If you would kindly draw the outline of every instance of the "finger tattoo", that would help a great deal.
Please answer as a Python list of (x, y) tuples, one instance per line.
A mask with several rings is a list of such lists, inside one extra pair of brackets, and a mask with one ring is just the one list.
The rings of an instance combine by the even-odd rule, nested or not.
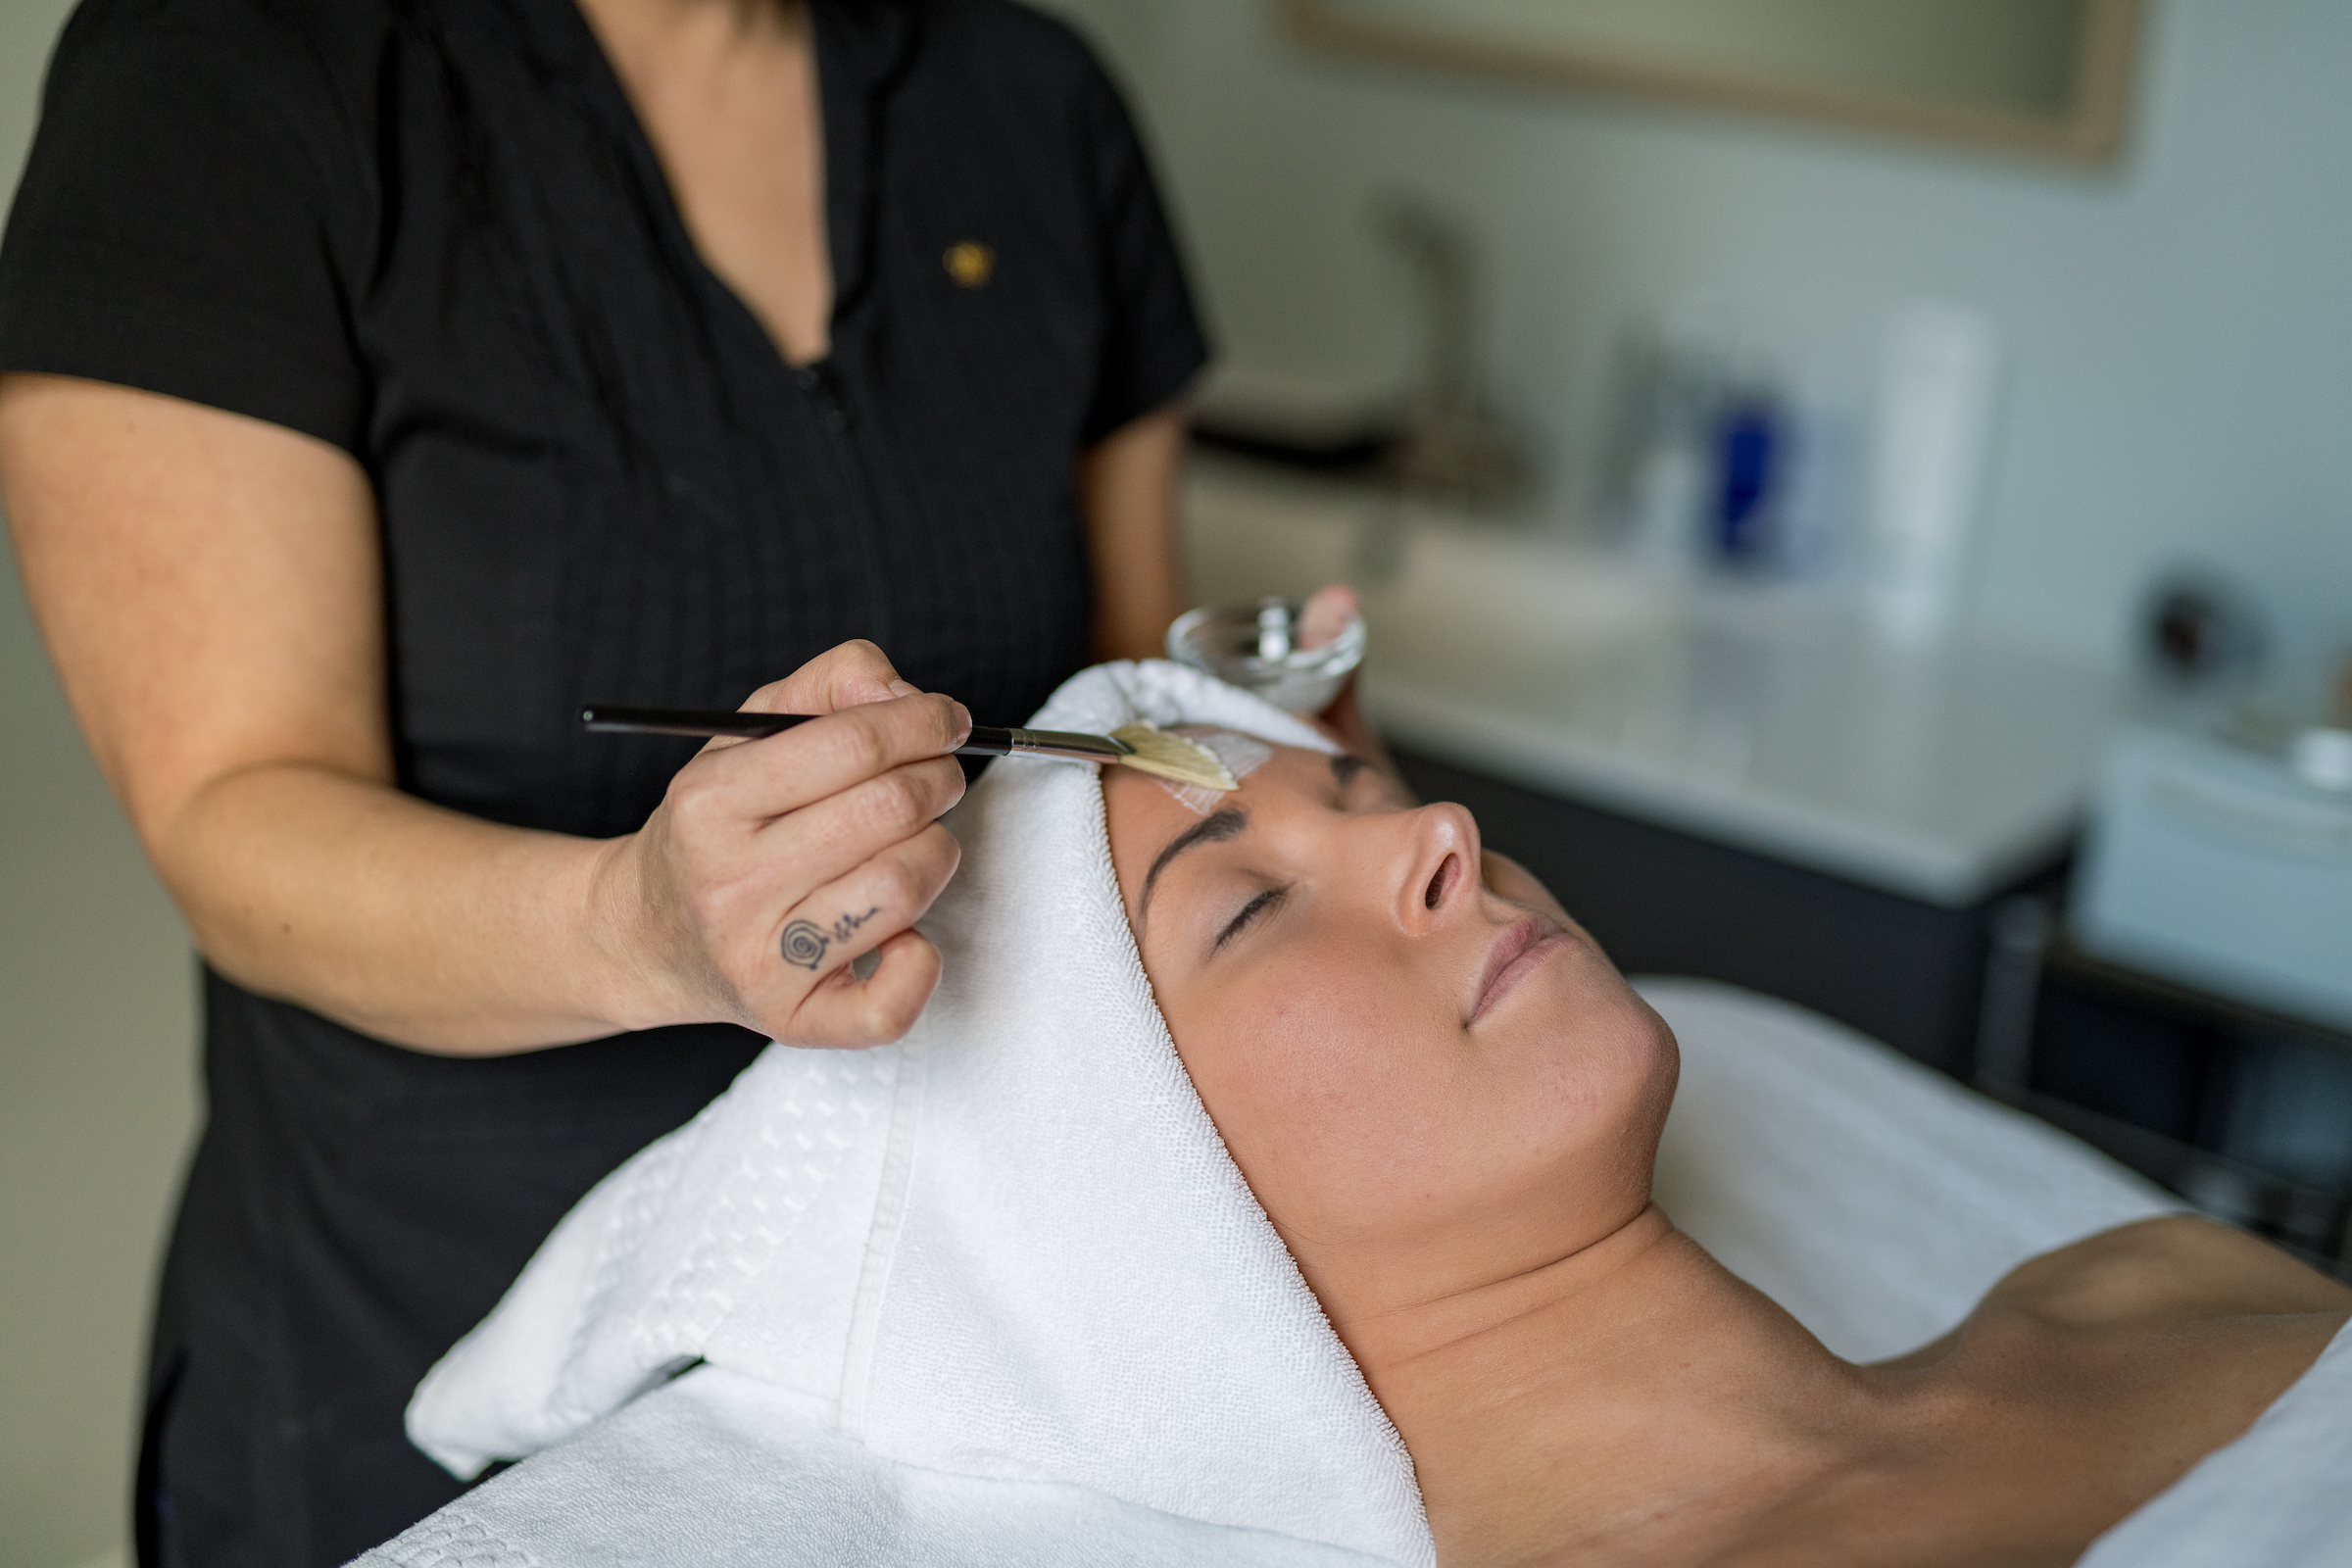
[(834, 942), (846, 942), (858, 929), (880, 911), (877, 906), (861, 913), (841, 915), (827, 927), (804, 918), (794, 919), (783, 928), (780, 942), (782, 956), (790, 963), (812, 970), (819, 967), (828, 949)]
[(794, 919), (783, 928), (781, 943), (782, 956), (788, 962), (813, 970), (818, 966), (828, 946), (828, 939), (820, 928), (808, 919)]

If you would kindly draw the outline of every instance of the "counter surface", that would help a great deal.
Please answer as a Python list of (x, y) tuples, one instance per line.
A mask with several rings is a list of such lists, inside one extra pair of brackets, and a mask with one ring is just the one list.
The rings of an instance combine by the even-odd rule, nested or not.
[(2085, 803), (2099, 751), (2119, 712), (2119, 681), (2064, 655), (1966, 631), (1933, 649), (1900, 648), (1877, 635), (1848, 597), (1818, 588), (1681, 582), (1531, 528), (1414, 511), (1372, 491), (1212, 459), (1197, 462), (1186, 495), (1195, 592), (1205, 602), (1305, 591), (1330, 580), (1358, 584), (1370, 633), (1364, 692), (1373, 720), (1403, 745), (1514, 783), (1931, 903), (1956, 906), (1976, 901), (2059, 852)]

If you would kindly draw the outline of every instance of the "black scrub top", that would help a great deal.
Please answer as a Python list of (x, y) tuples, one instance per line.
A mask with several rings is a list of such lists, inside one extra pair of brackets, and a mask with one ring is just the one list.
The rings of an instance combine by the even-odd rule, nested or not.
[[(647, 139), (573, 0), (84, 0), (52, 63), (40, 131), (0, 250), (0, 369), (64, 373), (172, 394), (285, 425), (351, 452), (371, 478), (380, 514), (392, 727), (402, 789), (493, 821), (598, 837), (637, 827), (694, 743), (579, 735), (575, 710), (594, 700), (725, 707), (845, 638), (873, 637), (915, 684), (956, 694), (983, 718), (1016, 723), (1087, 657), (1091, 595), (1072, 466), (1081, 448), (1176, 394), (1204, 359), (1173, 247), (1132, 126), (1102, 70), (1062, 25), (998, 0), (820, 0), (813, 6), (835, 302), (828, 360), (796, 369), (692, 250)], [(760, 1044), (731, 1026), (669, 1028), (499, 1059), (437, 1058), (374, 1040), (205, 972), (207, 1122), (165, 1267), (140, 1488), (143, 1561), (335, 1564), (392, 1535), (460, 1490), (404, 1441), (400, 1412), (428, 1364), (490, 1308), (550, 1227), (594, 1181), (723, 1089)]]

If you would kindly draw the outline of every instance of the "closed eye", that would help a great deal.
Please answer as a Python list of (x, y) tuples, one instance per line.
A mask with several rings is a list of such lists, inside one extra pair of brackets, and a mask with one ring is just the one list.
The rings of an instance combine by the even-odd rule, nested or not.
[(1264, 890), (1249, 901), (1217, 937), (1212, 945), (1212, 953), (1220, 949), (1260, 915), (1280, 902), (1288, 893), (1288, 887)]

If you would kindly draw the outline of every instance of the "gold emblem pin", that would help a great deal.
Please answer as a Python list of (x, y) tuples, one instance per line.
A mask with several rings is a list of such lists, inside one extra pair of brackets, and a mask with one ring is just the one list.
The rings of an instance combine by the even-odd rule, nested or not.
[(946, 270), (956, 284), (968, 288), (977, 288), (987, 283), (993, 273), (996, 258), (992, 248), (982, 242), (968, 240), (955, 243), (947, 249), (943, 259)]

